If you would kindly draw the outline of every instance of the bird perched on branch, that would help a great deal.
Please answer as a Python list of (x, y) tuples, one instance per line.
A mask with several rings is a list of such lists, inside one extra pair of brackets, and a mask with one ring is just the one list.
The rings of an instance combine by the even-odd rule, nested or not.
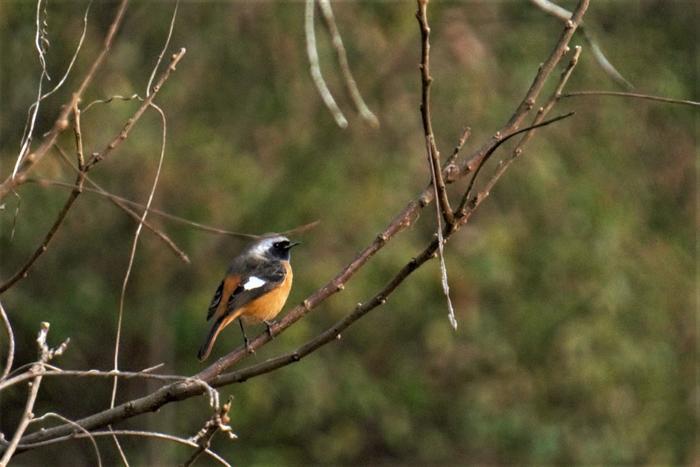
[(270, 322), (281, 310), (285, 303), (291, 290), (293, 274), (290, 262), (290, 250), (299, 243), (290, 241), (287, 237), (280, 235), (270, 235), (254, 242), (233, 260), (224, 278), (218, 287), (209, 307), (207, 320), (213, 319), (213, 323), (207, 336), (198, 353), (199, 360), (203, 361), (208, 357), (219, 333), (229, 324), (238, 318), (246, 347), (250, 349), (243, 323), (243, 318), (248, 322), (265, 322), (271, 335)]

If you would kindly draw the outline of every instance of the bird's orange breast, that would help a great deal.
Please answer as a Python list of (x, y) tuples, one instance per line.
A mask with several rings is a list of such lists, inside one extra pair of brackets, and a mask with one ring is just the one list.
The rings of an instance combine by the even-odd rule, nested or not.
[(279, 286), (262, 296), (241, 307), (241, 311), (240, 315), (247, 321), (256, 322), (271, 320), (281, 311), (289, 295), (292, 286), (293, 274), (289, 262), (285, 262), (284, 265), (286, 272), (284, 280)]

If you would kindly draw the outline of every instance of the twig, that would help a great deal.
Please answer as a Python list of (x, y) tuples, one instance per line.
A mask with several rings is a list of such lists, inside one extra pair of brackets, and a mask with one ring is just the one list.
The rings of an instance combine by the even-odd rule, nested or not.
[(82, 113), (87, 111), (94, 106), (100, 104), (106, 104), (110, 103), (115, 100), (127, 101), (136, 100), (143, 102), (143, 98), (137, 94), (133, 94), (130, 96), (114, 95), (109, 97), (105, 99), (100, 99), (94, 100), (89, 103), (82, 109)]
[(92, 445), (96, 455), (97, 459), (97, 463), (98, 467), (102, 467), (102, 460), (99, 448), (95, 439), (90, 433), (78, 424), (71, 420), (57, 413), (52, 412), (48, 412), (40, 417), (36, 418), (31, 421), (32, 423), (37, 422), (41, 422), (49, 418), (56, 418), (60, 420), (65, 423), (69, 424), (73, 426), (84, 434), (86, 438), (88, 438)]
[[(167, 382), (178, 381), (182, 381), (190, 379), (186, 376), (149, 373), (144, 370), (137, 372), (112, 370), (108, 371), (94, 370), (69, 370), (56, 369), (52, 370), (48, 370), (44, 372), (44, 377), (53, 377), (57, 376), (64, 377), (73, 377), (84, 378), (88, 377), (109, 378), (118, 377), (124, 379), (133, 379), (137, 378), (148, 379)], [(32, 378), (31, 372), (26, 372), (0, 381), (0, 392), (11, 386), (15, 385)], [(47, 368), (51, 367), (47, 364)]]
[(421, 30), (421, 62), (419, 66), (421, 73), (421, 103), (420, 108), (426, 146), (426, 150), (431, 172), (431, 179), (439, 202), (438, 217), (442, 213), (447, 223), (451, 225), (454, 221), (440, 165), (440, 156), (436, 144), (432, 126), (430, 92), (432, 80), (430, 73), (430, 44), (429, 40), (430, 32), (427, 16), (427, 8), (428, 0), (418, 0), (418, 8), (416, 15)]
[[(133, 219), (137, 222), (143, 225), (150, 230), (159, 238), (184, 262), (189, 264), (190, 260), (186, 253), (179, 248), (166, 234), (146, 220), (141, 221), (141, 216), (131, 209), (123, 202), (121, 198), (110, 194), (102, 187), (85, 174), (85, 180), (92, 185), (95, 189), (89, 191), (99, 193), (107, 198), (116, 206), (121, 209)], [(78, 171), (80, 170), (72, 164), (60, 146), (56, 145), (56, 149), (66, 163), (75, 170)], [(89, 189), (84, 187), (82, 191), (88, 191)], [(32, 180), (27, 178), (27, 181)]]
[[(112, 432), (106, 431), (96, 431), (90, 432), (90, 437), (110, 436), (114, 435), (119, 436), (131, 436), (152, 438), (174, 442), (195, 448), (200, 448), (197, 444), (187, 439), (163, 433), (155, 432), (132, 430), (113, 430)], [(46, 441), (30, 444), (20, 444), (17, 452), (63, 442), (73, 439), (78, 439), (86, 436), (82, 430), (79, 432), (73, 433), (69, 435), (51, 439)], [(209, 449), (205, 449), (203, 452), (224, 466), (230, 467), (230, 464), (217, 454)]]
[(80, 120), (80, 112), (77, 101), (73, 108), (74, 124), (74, 131), (76, 143), (76, 149), (78, 161), (78, 169), (76, 179), (72, 190), (58, 214), (52, 226), (46, 234), (43, 240), (24, 264), (14, 275), (0, 285), (0, 295), (7, 290), (20, 280), (26, 278), (31, 268), (39, 257), (47, 250), (50, 243), (65, 219), (69, 211), (78, 197), (82, 192), (86, 174), (84, 163), (82, 136)]
[[(147, 210), (150, 214), (159, 216), (177, 223), (185, 225), (204, 232), (209, 233), (247, 239), (257, 239), (262, 237), (263, 235), (252, 234), (232, 231), (204, 224), (171, 214), (167, 212), (152, 207)], [(85, 178), (87, 182), (100, 188), (95, 188), (83, 187), (83, 192), (95, 194), (99, 195), (113, 202), (118, 208), (127, 205), (146, 210), (146, 205), (114, 194), (106, 191), (90, 178), (86, 176)], [(72, 189), (77, 185), (71, 183), (55, 180), (40, 178), (28, 178), (25, 182), (38, 184), (42, 186), (54, 186)], [(317, 220), (288, 230), (278, 232), (283, 235), (293, 235), (302, 233), (315, 227), (321, 222)], [(136, 216), (135, 218), (138, 222), (138, 216), (131, 210), (130, 215)], [(155, 228), (146, 222), (144, 225), (150, 229)]]
[(446, 161), (444, 165), (443, 169), (448, 171), (452, 168), (450, 166), (454, 163), (460, 152), (462, 148), (471, 135), (471, 127), (465, 127), (459, 139), (457, 144), (453, 150), (453, 152), (450, 156)]
[(183, 463), (183, 467), (190, 467), (210, 445), (213, 436), (219, 431), (227, 433), (230, 439), (237, 439), (237, 436), (233, 433), (231, 427), (227, 424), (231, 421), (228, 414), (232, 403), (230, 399), (226, 404), (219, 408), (205, 424), (203, 427), (191, 440), (199, 446), (197, 450)]
[(56, 356), (63, 353), (69, 341), (66, 341), (54, 349), (49, 348), (46, 342), (50, 324), (42, 321), (36, 342), (37, 342), (39, 358), (32, 368), (31, 373), (35, 375), (33, 381), (29, 384), (30, 388), (23, 414), (12, 438), (3, 455), (0, 459), (0, 467), (6, 467), (17, 448), (21, 438), (33, 417), (33, 410), (45, 369), (44, 365)]
[(584, 96), (611, 96), (633, 98), (662, 102), (666, 103), (687, 105), (696, 107), (700, 106), (700, 102), (690, 100), (676, 99), (659, 96), (627, 92), (603, 91), (578, 91), (576, 92), (571, 92), (560, 95), (563, 98), (577, 97)]
[(172, 55), (169, 66), (164, 70), (159, 79), (152, 89), (152, 93), (145, 98), (140, 106), (134, 114), (127, 122), (119, 133), (101, 152), (93, 154), (86, 164), (86, 168), (89, 169), (94, 165), (104, 159), (125, 140), (127, 139), (131, 130), (145, 112), (151, 105), (158, 92), (169, 77), (171, 72), (175, 70), (178, 63), (182, 59), (186, 52), (186, 48), (181, 48), (178, 52)]
[(0, 376), (0, 385), (5, 380), (11, 371), (14, 359), (15, 347), (15, 342), (14, 335), (11, 324), (4, 308), (1, 301), (0, 303), (0, 318), (1, 318), (7, 334), (8, 336), (8, 347), (5, 366)]
[[(161, 117), (162, 125), (162, 131), (161, 148), (159, 160), (156, 172), (146, 206), (135, 232), (129, 257), (128, 265), (124, 277), (120, 294), (117, 327), (114, 349), (114, 370), (118, 370), (119, 352), (125, 300), (127, 287), (136, 253), (136, 250), (142, 229), (143, 223), (146, 219), (151, 204), (153, 200), (160, 176), (165, 154), (165, 148), (167, 137), (167, 120), (164, 113), (160, 107), (152, 103), (152, 98), (148, 105), (155, 109)], [(113, 380), (112, 395), (111, 394), (110, 409), (115, 406), (119, 378), (115, 376)], [(113, 438), (116, 446), (124, 462), (128, 465), (125, 455), (115, 434)], [(108, 430), (113, 431), (110, 424)]]
[[(594, 58), (598, 64), (609, 77), (620, 86), (627, 89), (632, 89), (634, 86), (620, 74), (620, 73), (610, 62), (607, 58), (596, 40), (589, 31), (585, 24), (581, 23), (580, 30), (586, 41), (590, 46)], [(558, 19), (564, 23), (571, 18), (572, 13), (564, 8), (547, 0), (530, 0), (534, 5), (544, 12)]]
[[(78, 56), (86, 36), (88, 20), (88, 14), (93, 1), (90, 0), (83, 16), (83, 27), (80, 38), (69, 64), (61, 79), (51, 90), (40, 96), (38, 100), (32, 104), (28, 110), (27, 121), (23, 133), (22, 141), (28, 140), (31, 141), (33, 130), (30, 130), (30, 126), (33, 127), (33, 123), (36, 118), (39, 103), (56, 92), (59, 88), (60, 89), (67, 79)], [(21, 149), (19, 154), (23, 155), (26, 149)], [(15, 170), (19, 167), (16, 163)], [(18, 163), (20, 162), (20, 158), (18, 158)]]
[(146, 97), (150, 96), (151, 92), (151, 86), (155, 77), (157, 71), (160, 65), (169, 45), (172, 35), (179, 5), (179, 0), (176, 0), (170, 22), (169, 29), (167, 36), (162, 49), (158, 57), (155, 65), (150, 76), (146, 86)]
[(97, 57), (90, 67), (78, 88), (73, 94), (70, 101), (63, 106), (51, 129), (47, 134), (38, 148), (33, 152), (24, 157), (16, 171), (0, 184), (0, 200), (4, 199), (9, 193), (13, 192), (16, 187), (24, 182), (28, 173), (38, 162), (42, 160), (54, 144), (59, 136), (68, 126), (68, 120), (76, 103), (80, 100), (81, 96), (92, 81), (97, 71), (104, 61), (112, 45), (114, 39), (123, 19), (128, 0), (121, 0), (114, 18), (107, 33), (101, 50)]
[(444, 216), (446, 224), (451, 226), (454, 222), (454, 217), (447, 193), (445, 183), (443, 179), (439, 152), (436, 145), (432, 125), (430, 99), (430, 90), (432, 79), (430, 72), (430, 44), (429, 40), (430, 32), (427, 16), (427, 10), (428, 0), (417, 0), (418, 9), (416, 15), (421, 33), (421, 62), (419, 67), (421, 71), (422, 96), (420, 108), (423, 125), (427, 157), (430, 170), (432, 184), (435, 192), (436, 220), (437, 226), (436, 233), (438, 241), (438, 250), (442, 290), (446, 298), (448, 309), (448, 320), (455, 331), (458, 326), (453, 305), (449, 293), (449, 285), (443, 247), (444, 243), (441, 217)]
[(575, 112), (569, 112), (569, 113), (552, 118), (543, 122), (531, 125), (516, 131), (506, 136), (490, 149), (481, 160), (479, 165), (473, 174), (463, 196), (459, 206), (456, 211), (457, 217), (461, 219), (464, 215), (469, 201), (472, 189), (481, 170), (492, 154), (504, 143), (513, 137), (523, 133), (529, 132), (537, 128), (545, 126), (566, 118), (573, 116)]
[(307, 54), (309, 59), (311, 76), (314, 83), (324, 103), (340, 128), (345, 128), (349, 125), (347, 120), (337, 105), (321, 73), (314, 29), (314, 14), (315, 0), (306, 0), (305, 13), (305, 30)]
[(379, 128), (379, 121), (372, 111), (368, 108), (361, 95), (355, 80), (351, 72), (342, 38), (338, 29), (330, 2), (329, 0), (318, 0), (324, 24), (331, 38), (331, 42), (334, 48), (337, 61), (343, 77), (346, 89), (356, 109), (362, 118), (371, 126), (375, 128)]

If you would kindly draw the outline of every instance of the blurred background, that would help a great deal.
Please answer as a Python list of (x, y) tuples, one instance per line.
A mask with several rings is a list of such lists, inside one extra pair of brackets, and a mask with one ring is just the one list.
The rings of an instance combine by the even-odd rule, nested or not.
[[(212, 448), (237, 465), (308, 464), (688, 464), (700, 462), (697, 440), (698, 412), (696, 201), (697, 109), (607, 96), (564, 99), (552, 115), (574, 110), (576, 116), (540, 131), (470, 222), (445, 248), (459, 330), (451, 330), (435, 261), (418, 270), (389, 301), (343, 333), (343, 339), (280, 371), (221, 389), (222, 397), (234, 396), (230, 422), (239, 440), (216, 436)], [(320, 226), (299, 236), (304, 245), (294, 251), (295, 285), (287, 306), (296, 304), (331, 279), (429, 182), (420, 120), (420, 40), (413, 2), (333, 2), (336, 17), (359, 88), (382, 125), (375, 130), (358, 118), (344, 92), (328, 37), (319, 21), (316, 28), (322, 71), (351, 124), (344, 131), (336, 126), (311, 82), (305, 47), (303, 2), (181, 2), (169, 53), (185, 46), (188, 52), (156, 99), (168, 116), (166, 160), (153, 206), (197, 222), (249, 233), (281, 231), (318, 219)], [(68, 352), (55, 362), (65, 369), (111, 369), (120, 289), (136, 224), (102, 197), (87, 193), (80, 197), (51, 246), (26, 278), (1, 296), (15, 329), (18, 366), (36, 359), (35, 338), (41, 321), (51, 322), (50, 343), (72, 338)], [(466, 124), (474, 130), (462, 153), (474, 151), (509, 118), (561, 32), (562, 24), (525, 2), (447, 1), (431, 4), (434, 127), (441, 152), (449, 155)], [(120, 368), (134, 371), (163, 362), (162, 373), (192, 374), (203, 368), (195, 353), (208, 328), (205, 309), (231, 257), (244, 245), (240, 240), (205, 233), (151, 216), (193, 260), (187, 266), (148, 231), (143, 231), (126, 297)], [(641, 92), (698, 100), (698, 3), (690, 1), (622, 1), (592, 3), (585, 22), (613, 63)], [(0, 1), (0, 157), (3, 179), (12, 171), (28, 107), (34, 101), (40, 67), (33, 47), (36, 3), (28, 1)], [(431, 239), (435, 221), (431, 205), (414, 227), (391, 242), (344, 289), (244, 363), (254, 363), (300, 346), (374, 294)], [(112, 52), (82, 101), (145, 92), (146, 83), (167, 34), (173, 3), (138, 1), (131, 4)], [(8, 197), (0, 214), (0, 278), (9, 278), (38, 245), (69, 193), (66, 189), (25, 184), (16, 197)], [(148, 111), (124, 144), (89, 174), (111, 192), (141, 202), (147, 199), (160, 151), (161, 129), (159, 114)], [(45, 379), (35, 412), (55, 411), (74, 420), (105, 408), (110, 400), (111, 380)], [(96, 55), (117, 4), (98, 2), (92, 4), (86, 42), (67, 85), (42, 104), (36, 134), (45, 132)], [(80, 35), (85, 1), (48, 2), (48, 70), (54, 81), (62, 74)], [(118, 425), (192, 437), (210, 415), (206, 397), (196, 397)], [(137, 101), (93, 106), (82, 118), (87, 153), (101, 150), (138, 107)], [(184, 463), (192, 450), (170, 442), (123, 438), (126, 455), (135, 466)], [(20, 455), (17, 464), (93, 465), (96, 457), (87, 441), (73, 441)], [(571, 42), (585, 47), (567, 90), (618, 90), (597, 65), (581, 35)], [(26, 397), (26, 385), (0, 395), (0, 432), (13, 433)], [(74, 175), (53, 152), (33, 172), (32, 177), (73, 182)], [(117, 403), (157, 389), (156, 382), (122, 381)], [(214, 359), (241, 343), (238, 326), (229, 326), (218, 339)], [(119, 463), (112, 440), (98, 441), (106, 464)], [(72, 154), (73, 136), (66, 131), (59, 143)], [(456, 199), (464, 181), (449, 191)]]

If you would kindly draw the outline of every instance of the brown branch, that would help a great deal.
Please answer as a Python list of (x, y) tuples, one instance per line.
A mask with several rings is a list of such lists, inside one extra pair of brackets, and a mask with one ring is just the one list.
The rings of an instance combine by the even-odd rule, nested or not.
[(430, 73), (430, 30), (427, 17), (427, 8), (428, 0), (417, 0), (418, 8), (416, 15), (421, 30), (421, 61), (419, 67), (421, 74), (421, 100), (420, 109), (426, 145), (426, 150), (431, 172), (431, 180), (436, 192), (439, 202), (440, 211), (448, 224), (454, 223), (454, 218), (447, 194), (440, 164), (440, 155), (435, 140), (432, 124), (430, 90), (433, 78)]
[[(147, 228), (160, 239), (184, 262), (190, 264), (189, 258), (185, 252), (179, 248), (169, 236), (148, 221), (141, 221), (141, 216), (136, 212), (128, 207), (125, 199), (112, 195), (90, 177), (85, 174), (85, 180), (93, 186), (95, 190), (83, 188), (84, 191), (89, 191), (98, 193), (104, 196), (108, 199), (116, 206), (122, 210), (134, 220)], [(75, 170), (79, 170), (70, 161), (60, 146), (56, 145), (55, 147), (66, 163)], [(41, 180), (36, 183), (46, 183), (64, 185), (57, 182), (49, 182)], [(29, 178), (28, 181), (34, 181)]]
[(104, 61), (112, 46), (114, 39), (123, 19), (126, 8), (129, 0), (122, 0), (105, 37), (101, 51), (89, 69), (78, 88), (72, 95), (71, 100), (63, 106), (53, 126), (36, 150), (24, 157), (15, 175), (11, 175), (0, 184), (0, 200), (4, 199), (8, 194), (14, 191), (16, 187), (24, 182), (28, 173), (48, 152), (54, 144), (59, 136), (68, 126), (68, 121), (75, 105), (79, 102), (82, 95), (92, 81), (97, 71)]
[[(411, 201), (367, 247), (338, 273), (335, 277), (286, 314), (280, 321), (271, 326), (272, 334), (279, 334), (300, 319), (325, 300), (343, 289), (345, 285), (364, 264), (397, 234), (411, 226), (420, 214), (421, 209), (431, 202), (434, 196), (432, 187), (427, 187), (417, 199)], [(201, 394), (205, 390), (194, 379), (164, 386), (145, 396), (121, 404), (112, 409), (105, 410), (76, 421), (86, 429), (92, 430), (151, 411), (157, 410), (165, 404), (189, 398)], [(560, 36), (550, 55), (540, 68), (525, 97), (512, 116), (502, 129), (505, 134), (512, 132), (532, 108), (547, 78), (559, 61), (588, 5), (588, 0), (581, 0), (572, 18)], [(240, 346), (199, 373), (194, 377), (206, 382), (211, 382), (219, 375), (248, 355), (247, 348)], [(447, 181), (454, 181), (473, 170), (484, 155), (500, 138), (494, 137), (458, 166), (460, 170), (445, 172), (451, 176)], [(63, 425), (25, 436), (23, 441), (29, 443), (44, 441), (73, 433), (74, 429), (68, 425)], [(253, 339), (249, 344), (255, 351), (270, 340), (270, 335), (266, 331)], [(468, 208), (466, 214), (459, 221), (465, 224), (473, 209), (482, 202), (477, 198), (473, 208)]]
[(210, 447), (211, 441), (215, 434), (220, 431), (226, 432), (231, 440), (238, 438), (232, 431), (228, 424), (230, 420), (229, 413), (232, 404), (231, 400), (219, 408), (205, 424), (204, 426), (191, 440), (199, 446), (195, 452), (183, 463), (183, 467), (188, 467), (194, 464), (201, 454)]
[(687, 105), (696, 107), (700, 106), (700, 102), (695, 101), (670, 98), (659, 96), (627, 92), (603, 91), (579, 91), (577, 92), (571, 92), (561, 95), (562, 98), (578, 97), (583, 96), (611, 96), (633, 98), (655, 101), (667, 103)]
[(46, 234), (44, 239), (34, 252), (25, 263), (15, 274), (0, 285), (0, 294), (2, 294), (20, 280), (26, 278), (31, 268), (37, 259), (47, 250), (50, 243), (53, 238), (65, 219), (66, 215), (81, 192), (81, 188), (79, 188), (85, 180), (79, 175), (76, 180), (77, 187), (70, 193), (52, 226)]
[(45, 370), (45, 365), (56, 356), (61, 355), (67, 347), (68, 340), (63, 343), (56, 348), (50, 348), (46, 342), (50, 326), (48, 322), (42, 322), (38, 336), (36, 340), (38, 349), (38, 360), (32, 367), (30, 371), (34, 376), (33, 380), (29, 385), (29, 392), (23, 413), (19, 423), (8, 446), (6, 447), (3, 455), (0, 459), (0, 467), (7, 466), (18, 447), (20, 439), (34, 417), (33, 410)]
[(145, 112), (151, 105), (158, 92), (169, 77), (171, 72), (175, 70), (178, 63), (182, 59), (186, 52), (186, 48), (181, 48), (178, 52), (172, 55), (169, 66), (164, 70), (159, 79), (153, 87), (151, 93), (143, 101), (140, 106), (134, 114), (127, 122), (117, 136), (100, 152), (92, 155), (86, 164), (86, 168), (89, 169), (97, 163), (105, 158), (125, 140), (127, 139), (131, 130)]

